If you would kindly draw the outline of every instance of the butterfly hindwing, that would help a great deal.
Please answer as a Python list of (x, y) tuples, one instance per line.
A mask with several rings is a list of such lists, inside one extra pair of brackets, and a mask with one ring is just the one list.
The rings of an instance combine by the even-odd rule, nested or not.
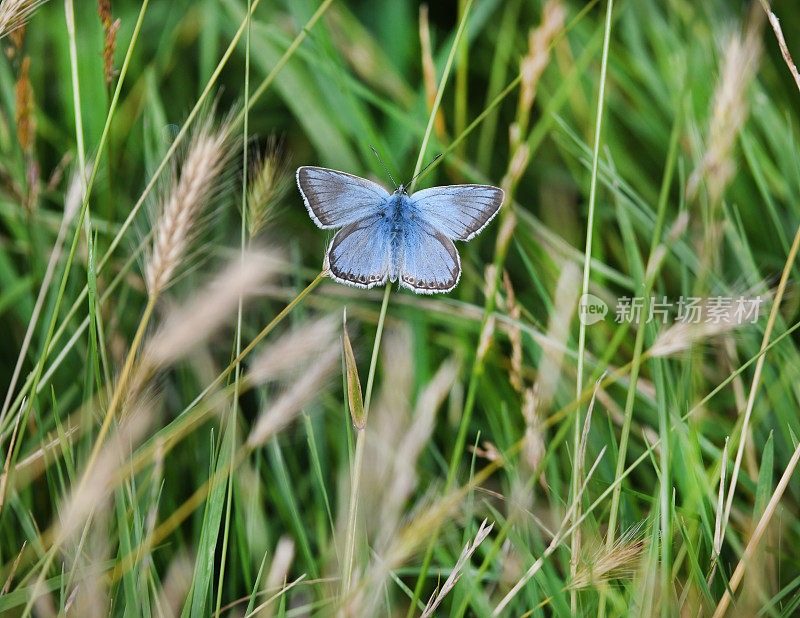
[(381, 204), (389, 197), (389, 193), (381, 186), (368, 180), (343, 172), (315, 166), (303, 166), (298, 168), (296, 175), (298, 186), (309, 214), (316, 225), (324, 229), (343, 227), (376, 213)]
[(481, 231), (498, 212), (504, 199), (504, 192), (498, 188), (486, 185), (467, 184), (433, 187), (416, 192), (409, 197), (426, 221), (453, 240), (469, 240)]
[(336, 233), (327, 252), (326, 261), (332, 277), (336, 281), (364, 288), (386, 284), (392, 269), (391, 240), (380, 217), (373, 215), (352, 222)]
[(457, 285), (461, 272), (461, 268), (459, 255), (452, 241), (446, 234), (423, 221), (418, 220), (409, 224), (403, 237), (403, 242), (395, 258), (398, 279), (401, 285), (417, 293), (431, 294), (449, 292)]

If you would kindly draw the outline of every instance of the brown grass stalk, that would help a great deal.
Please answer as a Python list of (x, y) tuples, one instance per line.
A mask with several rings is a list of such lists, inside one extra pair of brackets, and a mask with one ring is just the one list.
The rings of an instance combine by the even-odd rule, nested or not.
[[(431, 113), (436, 98), (437, 88), (436, 70), (432, 51), (430, 30), (427, 4), (421, 4), (419, 10), (419, 32), (420, 36), (423, 79), (425, 87), (427, 108)], [(437, 111), (434, 123), (434, 129), (438, 138), (443, 141), (446, 136), (446, 127), (443, 112), (441, 106)]]
[(104, 72), (106, 83), (106, 87), (110, 88), (116, 75), (114, 67), (114, 54), (116, 47), (116, 41), (117, 33), (121, 23), (119, 19), (114, 20), (111, 9), (111, 0), (98, 0), (98, 13), (102, 24), (104, 35), (104, 43), (102, 55), (104, 64)]

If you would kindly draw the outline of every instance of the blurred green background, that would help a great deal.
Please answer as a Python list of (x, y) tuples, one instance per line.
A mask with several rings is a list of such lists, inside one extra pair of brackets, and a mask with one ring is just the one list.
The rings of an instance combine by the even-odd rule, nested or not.
[[(504, 615), (711, 615), (731, 585), (740, 615), (794, 616), (800, 601), (800, 481), (792, 476), (740, 583), (729, 582), (797, 445), (800, 341), (791, 333), (767, 352), (761, 372), (753, 371), (766, 329), (772, 342), (798, 323), (797, 269), (791, 247), (800, 221), (799, 93), (759, 1), (616, 0), (606, 29), (606, 2), (487, 0), (433, 3), (374, 1), (260, 1), (252, 16), (246, 74), (246, 3), (241, 0), (151, 1), (145, 10), (101, 156), (97, 155), (117, 79), (143, 5), (115, 0), (109, 6), (118, 26), (112, 76), (104, 68), (105, 31), (95, 1), (76, 2), (73, 63), (64, 2), (45, 2), (24, 30), (1, 39), (0, 86), (0, 383), (4, 397), (44, 280), (46, 294), (0, 434), (5, 469), (0, 527), (0, 614), (21, 615), (35, 595), (34, 614), (96, 611), (97, 615), (243, 615), (275, 594), (285, 580), (266, 581), (281, 537), (295, 547), (284, 580), (306, 579), (263, 609), (278, 615), (419, 615), (485, 517), (496, 525), (463, 569), (436, 614), (489, 616), (537, 558), (547, 554), (542, 566), (501, 611)], [(351, 425), (343, 360), (278, 436), (252, 450), (243, 444), (254, 426), (291, 384), (263, 386), (194, 401), (235, 356), (235, 319), (179, 363), (148, 378), (156, 411), (144, 436), (132, 441), (124, 457), (141, 463), (98, 500), (97, 522), (55, 551), (53, 537), (80, 477), (147, 302), (139, 245), (146, 242), (170, 173), (162, 174), (130, 227), (124, 223), (164, 159), (181, 162), (188, 140), (169, 153), (199, 98), (201, 115), (237, 117), (232, 132), (241, 140), (246, 77), (249, 85), (246, 174), (238, 143), (188, 264), (156, 305), (150, 337), (170, 307), (186, 299), (241, 248), (241, 186), (277, 138), (286, 167), (283, 183), (267, 205), (270, 222), (246, 243), (281, 250), (282, 269), (244, 309), (241, 341), (249, 342), (318, 275), (330, 234), (313, 226), (291, 177), (298, 165), (322, 165), (390, 184), (369, 146), (374, 146), (397, 180), (410, 178), (419, 157), (436, 90), (455, 42), (455, 55), (422, 162), (446, 153), (419, 184), (488, 183), (507, 189), (502, 215), (471, 243), (460, 243), (462, 283), (448, 296), (422, 297), (395, 288), (390, 295), (381, 347), (373, 350), (383, 295), (322, 281), (288, 314), (258, 347), (323, 315), (346, 316), (363, 392), (375, 360), (375, 397), (368, 425), (352, 589), (341, 590), (356, 433)], [(639, 328), (613, 321), (617, 298), (651, 294), (672, 299), (765, 295), (757, 323), (680, 330), (674, 318)], [(49, 281), (46, 272), (78, 161), (73, 67), (77, 72), (85, 157), (99, 165), (89, 202), (96, 270), (92, 275), (85, 231), (66, 221), (66, 244)], [(584, 268), (599, 87), (605, 79), (588, 289), (611, 307), (607, 319), (586, 327), (583, 347), (576, 310)], [(581, 543), (568, 537), (546, 552), (573, 500), (570, 488), (603, 453), (582, 497)], [(773, 2), (790, 52), (800, 58), (800, 16), (794, 1)], [(577, 408), (582, 425), (594, 383), (601, 377), (580, 473), (573, 437)], [(725, 502), (742, 437), (746, 435), (724, 540), (719, 540), (721, 469)], [(37, 397), (22, 400), (39, 364), (46, 370)], [(80, 293), (95, 276), (100, 301), (91, 309)], [(620, 482), (620, 442), (633, 471)], [(396, 521), (380, 526), (394, 490)], [(49, 325), (64, 332), (44, 355)], [(435, 377), (450, 362), (455, 369), (443, 389)], [(605, 78), (600, 65), (606, 35), (610, 44)], [(74, 262), (64, 275), (72, 237), (77, 238)], [(782, 298), (773, 324), (767, 324), (777, 293)], [(181, 418), (196, 419), (185, 432), (175, 429)], [(438, 410), (428, 426), (413, 420)]]

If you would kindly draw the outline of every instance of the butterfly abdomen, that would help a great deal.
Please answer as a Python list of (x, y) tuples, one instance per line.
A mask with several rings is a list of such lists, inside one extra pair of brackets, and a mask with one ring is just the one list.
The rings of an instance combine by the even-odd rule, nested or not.
[(384, 232), (389, 239), (390, 255), (390, 281), (397, 280), (401, 264), (404, 245), (410, 229), (416, 217), (415, 208), (406, 195), (396, 193), (385, 201), (379, 213), (382, 220)]

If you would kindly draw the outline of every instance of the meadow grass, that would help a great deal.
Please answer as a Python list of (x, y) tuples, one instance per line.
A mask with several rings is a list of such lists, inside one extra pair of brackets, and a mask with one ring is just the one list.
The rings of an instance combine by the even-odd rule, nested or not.
[[(0, 150), (0, 387), (0, 615), (302, 616), (796, 615), (800, 608), (800, 447), (797, 253), (800, 248), (800, 77), (791, 59), (800, 56), (800, 17), (791, 2), (471, 0), (443, 3), (248, 0), (49, 2), (2, 0), (0, 4)], [(458, 244), (464, 274), (449, 295), (427, 297), (390, 286), (365, 292), (329, 280), (322, 258), (330, 237), (310, 222), (291, 175), (298, 165), (322, 165), (389, 183), (372, 147), (398, 181), (418, 175), (413, 188), (470, 182), (500, 185), (507, 196), (498, 218), (472, 242)], [(758, 315), (739, 320), (721, 306), (737, 299), (762, 299)], [(622, 298), (641, 297), (641, 323), (615, 319)], [(609, 309), (596, 323), (579, 319), (587, 293)], [(677, 319), (692, 298), (697, 323)]]

